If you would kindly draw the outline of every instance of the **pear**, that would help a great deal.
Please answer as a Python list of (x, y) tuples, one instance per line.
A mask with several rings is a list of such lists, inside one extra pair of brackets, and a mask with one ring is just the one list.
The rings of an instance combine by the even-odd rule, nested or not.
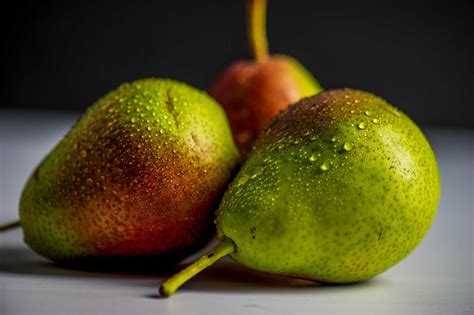
[(234, 62), (219, 75), (208, 91), (224, 108), (229, 118), (235, 141), (242, 156), (246, 155), (252, 144), (262, 130), (266, 127), (273, 117), (290, 104), (296, 102), (302, 98), (316, 94), (322, 90), (315, 78), (294, 58), (283, 55), (268, 55), (267, 41), (265, 33), (265, 20), (266, 0), (248, 0), (248, 32), (255, 60), (242, 60)]
[(400, 111), (375, 95), (358, 90), (343, 89), (324, 92), (295, 104), (279, 115), (261, 135), (249, 157), (225, 194), (218, 210), (216, 221), (220, 243), (209, 254), (163, 283), (161, 290), (162, 295), (170, 295), (189, 278), (221, 257), (230, 254), (235, 261), (250, 268), (264, 272), (328, 283), (350, 283), (369, 279), (383, 272), (403, 259), (420, 243), (434, 219), (440, 192), (440, 178), (435, 156), (428, 142), (416, 124)]
[(171, 80), (150, 78), (123, 84), (97, 101), (44, 159), (28, 180), (20, 200), (20, 219), (25, 242), (38, 253), (53, 260), (66, 263), (112, 257), (132, 258), (151, 257), (176, 260), (182, 258), (206, 242), (213, 233), (213, 206), (221, 194), (238, 162), (238, 155), (226, 116), (220, 105), (205, 93), (183, 83)]

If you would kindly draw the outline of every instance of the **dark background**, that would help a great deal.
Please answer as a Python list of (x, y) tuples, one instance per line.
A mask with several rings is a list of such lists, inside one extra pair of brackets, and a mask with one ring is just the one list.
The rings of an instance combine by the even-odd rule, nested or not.
[[(206, 90), (217, 73), (234, 60), (249, 57), (245, 28), (245, 5), (243, 0), (183, 1), (116, 1), (112, 2), (80, 1), (54, 1), (25, 1), (7, 2), (14, 7), (2, 9), (0, 27), (2, 33), (0, 107), (20, 109), (40, 109), (83, 110), (99, 97), (122, 82), (149, 76), (172, 77)], [(381, 96), (404, 111), (418, 122), (425, 125), (474, 126), (473, 95), (474, 82), (473, 55), (474, 6), (468, 1), (305, 1), (301, 0), (285, 1), (268, 0), (268, 33), (271, 51), (289, 54), (300, 60), (318, 79), (325, 88), (350, 87), (365, 89)]]

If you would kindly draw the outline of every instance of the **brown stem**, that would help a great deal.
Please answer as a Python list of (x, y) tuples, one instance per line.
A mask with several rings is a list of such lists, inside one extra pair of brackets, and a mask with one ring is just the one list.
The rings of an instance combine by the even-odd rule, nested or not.
[(14, 228), (22, 226), (21, 225), (20, 220), (17, 220), (9, 222), (1, 224), (0, 225), (0, 232), (6, 231)]

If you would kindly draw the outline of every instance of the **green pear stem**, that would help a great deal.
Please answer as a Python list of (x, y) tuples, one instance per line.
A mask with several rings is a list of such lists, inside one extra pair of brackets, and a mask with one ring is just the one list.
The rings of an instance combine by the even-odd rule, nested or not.
[(247, 30), (251, 48), (254, 58), (259, 62), (264, 61), (268, 56), (268, 45), (265, 22), (266, 24), (266, 0), (248, 0), (248, 5)]
[(193, 263), (185, 268), (162, 283), (159, 291), (160, 295), (168, 297), (175, 293), (177, 289), (194, 276), (201, 271), (213, 264), (219, 259), (236, 251), (236, 247), (232, 240), (228, 238), (223, 238), (216, 246), (207, 253), (201, 257)]
[(17, 220), (9, 222), (1, 224), (0, 225), (0, 232), (3, 232), (11, 229), (16, 228), (21, 226), (20, 220)]

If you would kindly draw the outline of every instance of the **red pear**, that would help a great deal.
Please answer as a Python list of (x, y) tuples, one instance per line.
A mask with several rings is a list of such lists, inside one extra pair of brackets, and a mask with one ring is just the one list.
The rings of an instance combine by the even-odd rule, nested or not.
[(303, 98), (319, 93), (322, 89), (314, 77), (298, 61), (291, 57), (283, 55), (269, 55), (265, 29), (266, 0), (248, 0), (248, 33), (251, 47), (255, 60), (240, 60), (235, 62), (222, 72), (211, 86), (209, 92), (223, 107), (228, 115), (236, 144), (243, 158), (245, 157), (255, 139), (271, 120), (275, 116), (289, 105)]

